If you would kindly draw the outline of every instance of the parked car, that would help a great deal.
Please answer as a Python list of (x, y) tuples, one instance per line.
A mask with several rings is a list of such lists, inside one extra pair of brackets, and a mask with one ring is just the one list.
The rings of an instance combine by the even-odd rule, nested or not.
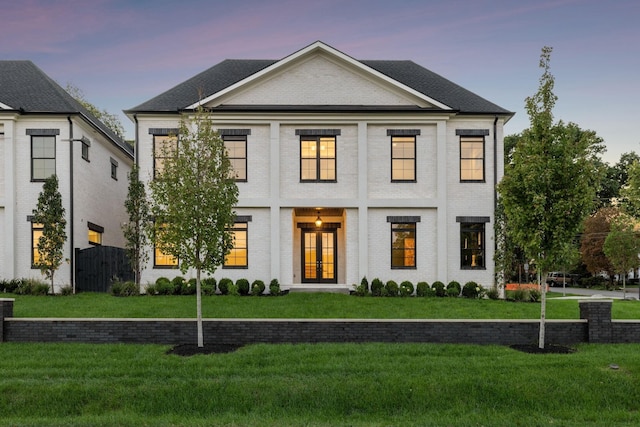
[(562, 286), (563, 284), (570, 285), (574, 285), (574, 276), (567, 273), (561, 272), (550, 272), (547, 276), (546, 283), (551, 286)]

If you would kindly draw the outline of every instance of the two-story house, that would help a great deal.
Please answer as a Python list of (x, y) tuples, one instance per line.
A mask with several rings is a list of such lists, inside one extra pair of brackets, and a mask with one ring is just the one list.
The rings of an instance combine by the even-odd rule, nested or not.
[(124, 247), (124, 239), (120, 224), (128, 219), (124, 207), (128, 185), (127, 175), (133, 163), (133, 149), (88, 111), (61, 87), (30, 61), (6, 61), (0, 61), (0, 279), (29, 278), (43, 279), (41, 271), (33, 266), (38, 255), (37, 242), (41, 234), (41, 225), (32, 221), (32, 211), (36, 208), (38, 197), (42, 190), (44, 180), (54, 174), (58, 176), (59, 186), (67, 221), (67, 240), (64, 247), (64, 262), (54, 276), (56, 292), (61, 286), (74, 286), (74, 250), (99, 245)]
[[(161, 147), (172, 144), (181, 118), (190, 116), (199, 105), (207, 108), (213, 116), (233, 164), (239, 189), (239, 202), (236, 209), (235, 246), (215, 276), (267, 281), (276, 277), (284, 288), (349, 289), (363, 278), (402, 281), (476, 281), (488, 288), (494, 281), (494, 224), (495, 186), (503, 172), (503, 127), (513, 114), (411, 61), (357, 60), (319, 41), (280, 60), (226, 60), (126, 112), (136, 125), (136, 157), (142, 176), (153, 180), (154, 172), (162, 166)], [(172, 276), (165, 268), (175, 267), (176, 260), (154, 248), (142, 282), (153, 282), (158, 276)]]

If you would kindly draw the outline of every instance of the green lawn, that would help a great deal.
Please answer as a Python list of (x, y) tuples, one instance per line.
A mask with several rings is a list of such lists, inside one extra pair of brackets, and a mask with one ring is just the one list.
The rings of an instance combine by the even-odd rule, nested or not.
[[(359, 318), (380, 319), (403, 318), (456, 319), (535, 319), (540, 317), (540, 303), (520, 303), (497, 300), (472, 300), (461, 298), (388, 298), (358, 297), (340, 294), (320, 293), (293, 293), (282, 297), (253, 297), (213, 296), (203, 297), (203, 317), (208, 318)], [(81, 293), (73, 296), (27, 296), (7, 294), (0, 294), (4, 297), (15, 298), (14, 317), (53, 317), (148, 318), (152, 317), (167, 318), (186, 318), (195, 317), (195, 296), (164, 296), (114, 297), (107, 294)], [(579, 319), (578, 300), (556, 300), (549, 297), (547, 307), (547, 319)], [(640, 303), (636, 301), (617, 301), (613, 303), (613, 319), (640, 319)], [(550, 297), (560, 294), (549, 293)]]
[(637, 426), (640, 422), (640, 345), (579, 345), (573, 354), (532, 355), (497, 346), (414, 344), (339, 344), (251, 345), (232, 353), (183, 357), (165, 354), (167, 346), (144, 345), (29, 344), (1, 343), (0, 348), (0, 425), (23, 426), (216, 426), (618, 426)]

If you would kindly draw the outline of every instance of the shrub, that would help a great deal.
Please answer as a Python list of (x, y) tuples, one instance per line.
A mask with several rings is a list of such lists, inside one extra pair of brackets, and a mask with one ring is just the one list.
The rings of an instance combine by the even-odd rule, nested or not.
[(239, 296), (238, 290), (236, 285), (231, 280), (227, 287), (227, 295), (232, 296)]
[(397, 283), (392, 280), (388, 280), (385, 286), (386, 294), (385, 296), (393, 297), (398, 296), (399, 291), (399, 287)]
[(448, 296), (460, 296), (461, 292), (461, 286), (459, 282), (455, 281), (450, 281), (446, 287), (447, 292)]
[(414, 290), (414, 285), (409, 281), (402, 281), (400, 285), (399, 290), (400, 296), (407, 297), (405, 296), (410, 296), (413, 294)]
[(475, 282), (474, 281), (470, 281), (466, 283), (465, 284), (462, 290), (462, 296), (468, 298), (480, 298), (483, 294), (483, 292), (482, 287)]
[(231, 279), (227, 278), (222, 278), (218, 283), (218, 288), (219, 292), (223, 295), (228, 295), (229, 293), (229, 289), (230, 285), (233, 285), (233, 281)]
[(436, 281), (432, 284), (432, 288), (435, 292), (436, 297), (443, 297), (447, 295), (446, 293), (445, 284), (440, 281)]
[(248, 280), (243, 278), (237, 280), (236, 283), (237, 288), (240, 295), (248, 295), (250, 290), (250, 284)]
[(275, 279), (275, 278), (271, 280), (269, 286), (269, 291), (270, 295), (279, 295), (281, 291), (279, 281), (278, 283), (278, 279)]
[(416, 288), (416, 296), (421, 297), (427, 297), (431, 293), (431, 289), (428, 283), (423, 281), (417, 283)]
[(251, 285), (251, 294), (255, 296), (259, 296), (263, 294), (266, 288), (264, 282), (261, 280), (254, 280)]
[(47, 295), (49, 291), (50, 287), (48, 284), (44, 283), (33, 283), (31, 289), (31, 294), (34, 295)]
[(376, 278), (375, 277), (371, 283), (371, 292), (373, 296), (382, 296), (382, 291), (384, 287), (383, 283), (380, 279)]
[(366, 278), (364, 276), (359, 285), (354, 284), (353, 286), (355, 295), (360, 296), (364, 296), (368, 295), (369, 291), (368, 282)]
[(145, 294), (150, 296), (154, 296), (159, 294), (157, 290), (157, 288), (155, 284), (147, 284), (144, 289), (145, 289)]
[(521, 302), (529, 301), (530, 299), (530, 294), (529, 290), (519, 288), (512, 292), (512, 298), (514, 301)]
[(114, 296), (132, 296), (140, 294), (138, 285), (132, 281), (126, 282), (114, 282), (111, 287), (111, 294)]
[(16, 289), (20, 286), (22, 280), (18, 279), (12, 279), (7, 282), (5, 282), (4, 287), (5, 292), (12, 293), (16, 293)]
[(498, 300), (499, 298), (499, 293), (497, 289), (495, 288), (490, 288), (492, 289), (487, 290), (486, 294), (489, 299), (494, 300)]
[(177, 276), (170, 282), (173, 284), (174, 290), (173, 288), (173, 293), (176, 295), (181, 295), (182, 293), (182, 287), (187, 284), (186, 280), (182, 277), (181, 276)]
[(183, 282), (183, 283), (180, 288), (180, 295), (192, 295), (196, 294), (197, 290), (197, 279), (193, 278), (192, 278), (187, 281)]
[(216, 287), (216, 282), (215, 278), (212, 278), (208, 277), (210, 278), (205, 278), (201, 280), (201, 290), (203, 295), (208, 295), (206, 296), (215, 295)]
[(154, 288), (155, 288), (155, 295), (172, 295), (174, 292), (174, 286), (168, 278), (164, 277), (159, 277), (156, 281)]

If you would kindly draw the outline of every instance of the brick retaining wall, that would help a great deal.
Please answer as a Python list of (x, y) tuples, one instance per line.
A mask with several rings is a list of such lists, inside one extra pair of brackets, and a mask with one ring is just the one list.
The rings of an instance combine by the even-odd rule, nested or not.
[[(230, 343), (241, 344), (264, 343), (335, 342), (419, 342), (488, 344), (505, 345), (538, 343), (539, 320), (433, 320), (429, 319), (407, 320), (308, 319), (205, 319), (203, 323), (205, 343)], [(72, 319), (12, 318), (13, 300), (0, 300), (0, 321), (2, 325), (0, 339), (9, 342), (71, 342), (94, 343), (137, 343), (176, 344), (196, 342), (196, 321), (192, 319)], [(547, 320), (545, 341), (550, 344), (568, 345), (583, 342), (640, 342), (640, 321), (611, 321), (611, 301), (580, 301), (581, 320)]]

